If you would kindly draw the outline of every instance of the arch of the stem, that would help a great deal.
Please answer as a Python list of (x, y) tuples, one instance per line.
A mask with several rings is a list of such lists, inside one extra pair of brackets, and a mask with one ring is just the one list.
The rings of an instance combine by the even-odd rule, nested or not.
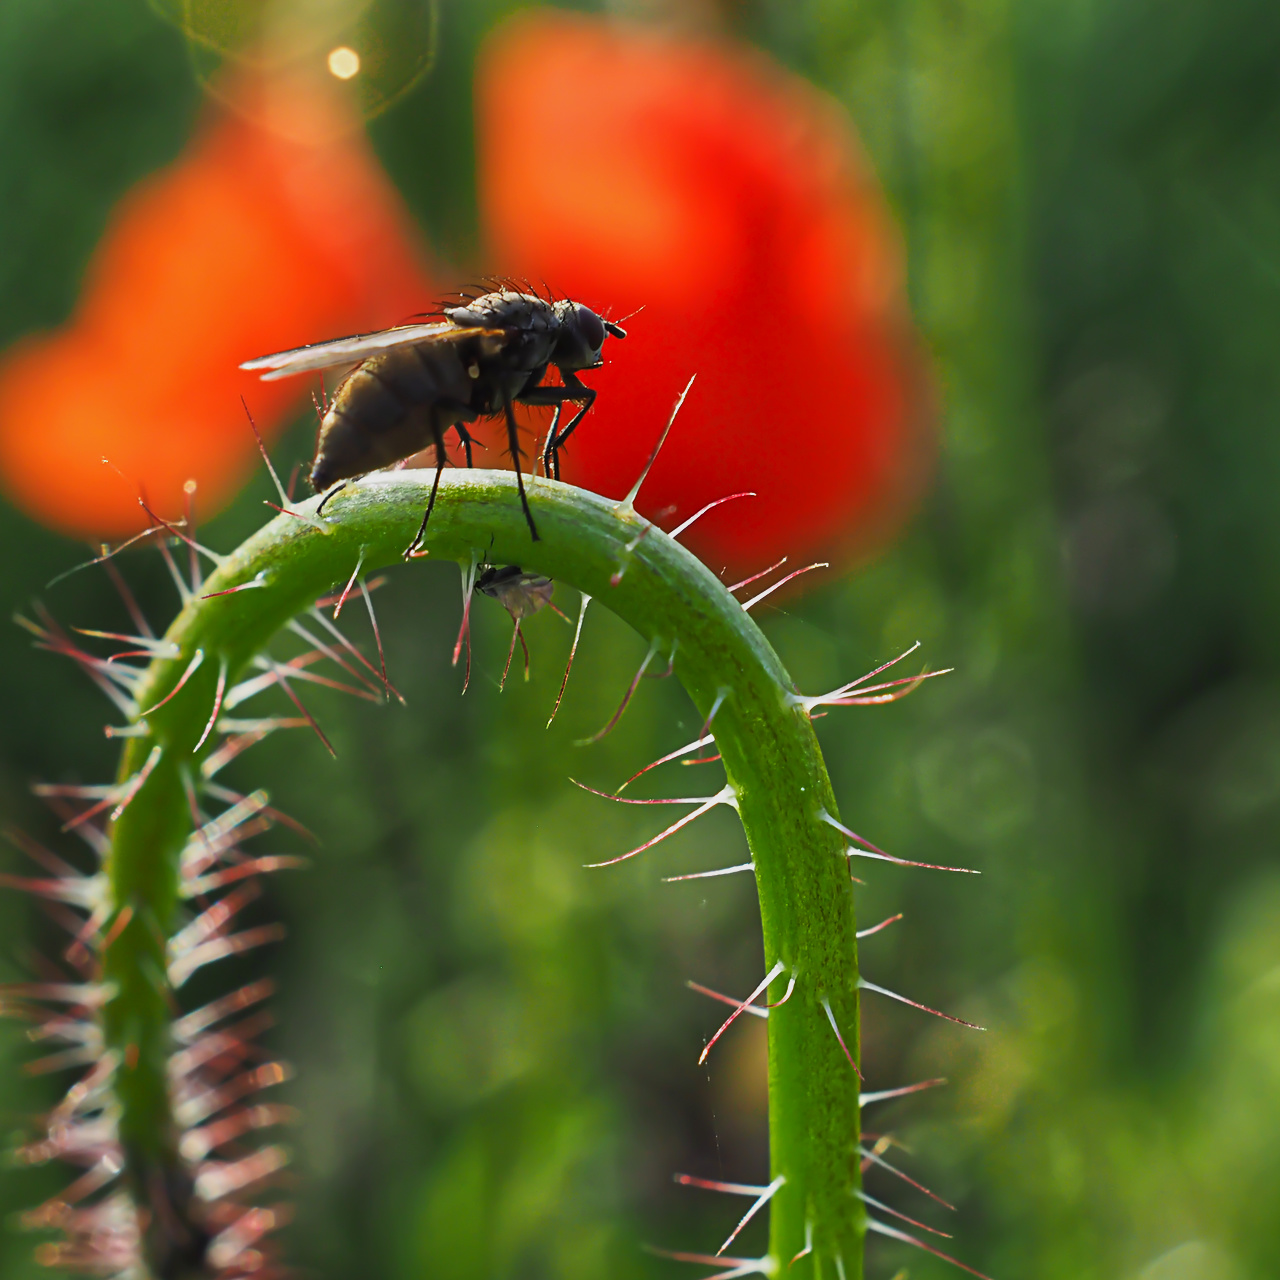
[[(755, 862), (767, 969), (783, 965), (768, 997), (776, 1002), (794, 977), (795, 996), (769, 1018), (771, 1178), (786, 1178), (772, 1201), (770, 1258), (779, 1271), (812, 1240), (811, 1275), (861, 1277), (863, 1218), (857, 1199), (858, 1079), (830, 1024), (833, 1017), (851, 1054), (858, 1056), (857, 958), (851, 885), (839, 835), (821, 816), (838, 811), (807, 713), (790, 698), (790, 679), (764, 636), (719, 580), (689, 552), (628, 508), (556, 481), (532, 480), (528, 494), (541, 538), (533, 543), (522, 515), (513, 472), (446, 471), (423, 544), (428, 557), (469, 565), (476, 555), (546, 575), (590, 594), (666, 653), (674, 651), (675, 672), (704, 718), (717, 705), (713, 731)], [(397, 471), (370, 476), (336, 495), (325, 507), (323, 528), (313, 520), (314, 499), (273, 520), (221, 563), (167, 632), (181, 655), (154, 663), (139, 692), (139, 706), (154, 707), (171, 693), (200, 649), (206, 658), (172, 699), (148, 718), (152, 735), (127, 741), (121, 777), (135, 776), (158, 741), (165, 754), (114, 828), (109, 870), (117, 907), (142, 904), (148, 917), (122, 930), (106, 966), (119, 991), (107, 1014), (108, 1041), (138, 1065), (122, 1090), (126, 1142), (162, 1160), (163, 1069), (167, 1007), (155, 991), (156, 925), (164, 933), (176, 907), (176, 852), (190, 828), (181, 790), (211, 710), (219, 670), (233, 678), (289, 620), (351, 576), (397, 562), (418, 526), (434, 472)]]

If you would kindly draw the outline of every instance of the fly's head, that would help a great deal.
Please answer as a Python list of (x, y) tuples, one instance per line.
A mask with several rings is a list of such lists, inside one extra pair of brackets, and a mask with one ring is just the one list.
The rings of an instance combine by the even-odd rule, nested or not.
[(606, 319), (585, 305), (566, 300), (554, 304), (560, 328), (551, 361), (562, 370), (573, 372), (598, 366), (602, 363), (601, 352), (606, 336), (625, 338), (626, 330)]

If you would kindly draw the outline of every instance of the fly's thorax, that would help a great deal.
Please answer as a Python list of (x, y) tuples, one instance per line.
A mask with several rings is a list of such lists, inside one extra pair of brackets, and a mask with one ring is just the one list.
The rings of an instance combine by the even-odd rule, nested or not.
[(465, 306), (445, 309), (444, 313), (451, 322), (463, 327), (497, 328), (533, 332), (549, 332), (558, 327), (559, 319), (553, 305), (535, 295), (503, 290), (486, 294), (473, 300)]
[(506, 336), (499, 350), (479, 353), (484, 374), (491, 382), (487, 401), (500, 407), (503, 389), (513, 396), (519, 393), (537, 370), (543, 369), (550, 361), (559, 337), (560, 319), (555, 306), (533, 294), (500, 291), (481, 296), (464, 307), (446, 308), (444, 313), (450, 322), (462, 328), (482, 328), (502, 331)]

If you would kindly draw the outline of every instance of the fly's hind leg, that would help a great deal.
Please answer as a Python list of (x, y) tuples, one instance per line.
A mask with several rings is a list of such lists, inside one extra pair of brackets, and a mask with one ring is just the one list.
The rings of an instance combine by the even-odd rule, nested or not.
[(476, 442), (462, 422), (455, 422), (454, 428), (463, 446), (467, 469), (473, 468), (473, 446)]
[(420, 554), (419, 549), (434, 506), (446, 458), (442, 427), (437, 419), (433, 417), (431, 423), (431, 429), (436, 457), (436, 469), (426, 509), (415, 537), (402, 554), (402, 559), (409, 560)]
[(534, 542), (540, 540), (528, 503), (523, 481), (517, 425), (510, 396), (504, 393), (503, 400), (503, 410), (507, 426), (509, 446), (516, 474), (518, 490), (524, 515)]

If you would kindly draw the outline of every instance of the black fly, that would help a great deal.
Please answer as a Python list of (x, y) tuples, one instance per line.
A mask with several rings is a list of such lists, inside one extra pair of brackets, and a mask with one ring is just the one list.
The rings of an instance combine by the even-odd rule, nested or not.
[[(436, 449), (437, 470), (426, 512), (406, 557), (418, 547), (434, 504), (445, 457), (444, 434), (454, 427), (472, 466), (472, 439), (466, 425), (484, 417), (504, 417), (524, 514), (534, 541), (539, 537), (525, 496), (513, 403), (556, 407), (544, 452), (544, 470), (558, 479), (559, 451), (590, 408), (597, 393), (578, 379), (579, 372), (600, 367), (605, 336), (626, 337), (625, 331), (582, 304), (503, 289), (476, 297), (462, 306), (444, 308), (445, 322), (411, 325), (316, 344), (247, 361), (240, 368), (261, 371), (264, 382), (333, 366), (357, 365), (339, 387), (324, 416), (310, 479), (317, 492), (409, 457), (430, 444)], [(552, 365), (559, 371), (563, 386), (543, 385), (543, 378)], [(566, 402), (580, 407), (563, 429), (559, 423)]]
[(516, 623), (550, 604), (554, 588), (554, 581), (544, 576), (525, 572), (518, 566), (490, 566), (483, 569), (475, 583), (474, 590), (500, 602)]
[(521, 631), (521, 621), (547, 607), (564, 617), (551, 601), (554, 590), (554, 582), (545, 576), (525, 572), (518, 566), (487, 566), (475, 580), (474, 591), (494, 599), (504, 607), (513, 621), (513, 634), (499, 689), (504, 689), (517, 639), (520, 643), (524, 656), (525, 680), (529, 679), (529, 651)]

